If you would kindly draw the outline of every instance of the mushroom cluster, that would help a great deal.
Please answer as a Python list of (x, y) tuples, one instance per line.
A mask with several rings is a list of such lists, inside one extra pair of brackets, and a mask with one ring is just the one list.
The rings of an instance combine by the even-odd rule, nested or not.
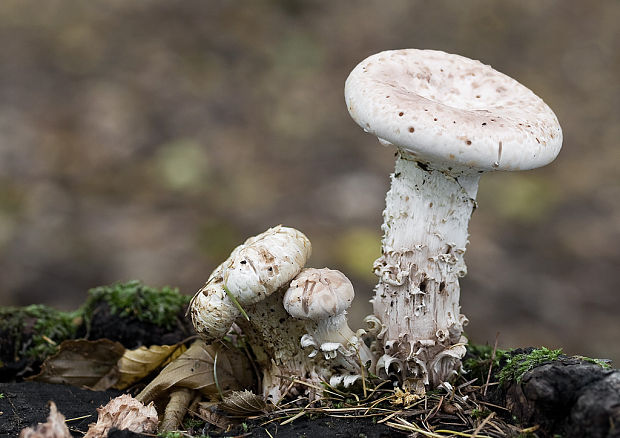
[(533, 92), (509, 77), (478, 61), (438, 51), (409, 49), (383, 52), (366, 58), (350, 74), (345, 85), (345, 99), (350, 115), (365, 131), (376, 136), (382, 144), (396, 147), (396, 165), (384, 212), (382, 254), (372, 267), (379, 280), (372, 303), (374, 314), (368, 317), (376, 337), (372, 351), (362, 340), (363, 330), (355, 332), (346, 324), (346, 311), (355, 295), (350, 281), (338, 270), (304, 268), (312, 250), (308, 238), (295, 229), (279, 226), (249, 239), (234, 250), (228, 259), (214, 270), (204, 287), (192, 299), (191, 315), (196, 331), (208, 341), (220, 339), (237, 325), (247, 340), (262, 374), (262, 394), (275, 402), (290, 391), (299, 391), (294, 382), (315, 382), (328, 380), (333, 384), (353, 384), (367, 369), (417, 393), (448, 380), (459, 371), (467, 340), (462, 334), (467, 318), (459, 312), (460, 279), (467, 273), (464, 256), (468, 242), (468, 223), (474, 208), (479, 178), (483, 172), (525, 170), (546, 165), (556, 157), (562, 145), (562, 132), (554, 112)]
[[(346, 311), (353, 298), (353, 288), (344, 275), (337, 271), (309, 269), (302, 270), (311, 253), (311, 244), (305, 235), (292, 228), (277, 226), (249, 239), (233, 250), (229, 258), (214, 270), (204, 287), (197, 292), (190, 304), (190, 314), (195, 329), (207, 342), (223, 339), (236, 324), (244, 335), (261, 372), (262, 395), (276, 403), (289, 391), (300, 391), (294, 380), (316, 384), (323, 380), (354, 382), (361, 373), (361, 368), (371, 359), (367, 348), (346, 324)], [(324, 355), (303, 351), (308, 345), (309, 335), (314, 339), (312, 345), (324, 351)], [(343, 359), (352, 356), (363, 358), (356, 361)], [(290, 298), (285, 306), (285, 295)], [(301, 307), (297, 309), (297, 300)]]

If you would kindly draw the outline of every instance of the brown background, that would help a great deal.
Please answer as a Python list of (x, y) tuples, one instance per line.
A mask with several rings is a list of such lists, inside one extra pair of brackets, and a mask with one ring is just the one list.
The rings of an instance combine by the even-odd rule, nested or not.
[(5, 0), (0, 3), (0, 305), (43, 302), (67, 309), (79, 305), (89, 287), (135, 277), (155, 286), (174, 285), (189, 295), (199, 288), (216, 264), (246, 237), (279, 223), (300, 228), (314, 243), (313, 266), (338, 268), (352, 278), (358, 292), (351, 325), (360, 326), (375, 279), (369, 269), (379, 250), (381, 214), (394, 152), (381, 146), (352, 122), (343, 103), (343, 83), (350, 70), (363, 58), (380, 50), (409, 47), (438, 49), (482, 60), (531, 88), (554, 109), (564, 129), (564, 149), (553, 165), (529, 172), (483, 176), (477, 210), (470, 225), (469, 276), (463, 281), (462, 305), (471, 322), (466, 331), (475, 342), (493, 341), (498, 331), (501, 346), (545, 345), (576, 353), (620, 359), (620, 147), (620, 51), (620, 3), (616, 0), (587, 2), (562, 0), (414, 1), (410, 0), (134, 1)]

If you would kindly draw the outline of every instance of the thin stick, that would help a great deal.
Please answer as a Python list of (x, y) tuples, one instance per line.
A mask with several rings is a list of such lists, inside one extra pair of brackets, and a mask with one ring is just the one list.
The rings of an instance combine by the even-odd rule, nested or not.
[(472, 434), (472, 438), (474, 437), (478, 437), (478, 434), (489, 421), (494, 417), (495, 413), (496, 412), (491, 412), (480, 424), (473, 432)]
[(240, 311), (244, 318), (248, 321), (250, 320), (249, 317), (241, 305), (236, 298), (232, 293), (226, 286), (227, 285), (223, 285), (223, 288), (227, 295), (230, 299)]
[(87, 414), (89, 415), (86, 415), (78, 417), (67, 419), (65, 419), (65, 422), (68, 422), (75, 421), (87, 418), (92, 416), (92, 414)]
[(487, 390), (491, 376), (492, 369), (493, 365), (493, 362), (495, 358), (497, 347), (498, 342), (499, 332), (497, 332), (496, 335), (494, 346), (492, 353), (490, 364), (488, 372), (487, 378), (483, 392), (483, 396), (486, 396)]
[(217, 363), (218, 359), (219, 349), (217, 349), (214, 357), (213, 366), (213, 375), (216, 388), (220, 397), (220, 399), (224, 399), (223, 393), (219, 384), (217, 373)]

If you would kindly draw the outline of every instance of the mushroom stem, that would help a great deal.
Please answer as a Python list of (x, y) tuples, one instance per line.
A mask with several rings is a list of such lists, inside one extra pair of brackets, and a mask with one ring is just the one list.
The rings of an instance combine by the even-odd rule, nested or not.
[[(294, 379), (318, 383), (314, 370), (316, 366), (316, 361), (308, 357), (301, 347), (299, 340), (305, 332), (306, 327), (303, 321), (291, 317), (286, 311), (282, 303), (284, 291), (277, 291), (263, 300), (246, 308), (250, 321), (240, 318), (237, 322), (246, 336), (262, 372), (262, 391), (264, 396), (275, 403), (284, 396), (286, 390)], [(294, 386), (291, 390), (298, 391)]]
[[(382, 255), (374, 264), (374, 271), (379, 281), (373, 301), (374, 313), (385, 327), (381, 340), (385, 353), (400, 362), (403, 381), (410, 377), (434, 385), (446, 380), (460, 365), (459, 355), (464, 354), (465, 350), (454, 351), (453, 347), (467, 341), (460, 335), (467, 320), (460, 312), (459, 299), (460, 291), (458, 279), (466, 274), (464, 255), (468, 241), (468, 223), (474, 208), (479, 174), (434, 169), (399, 150), (394, 172), (391, 176), (391, 188), (386, 197), (383, 226)], [(441, 354), (445, 349), (453, 349), (450, 354)]]
[(359, 371), (360, 365), (373, 364), (374, 358), (370, 350), (358, 335), (348, 326), (346, 312), (344, 312), (318, 321), (312, 328), (313, 322), (307, 321), (306, 329), (319, 345), (330, 343), (342, 345), (357, 353), (352, 357), (347, 357), (343, 364), (348, 371)]

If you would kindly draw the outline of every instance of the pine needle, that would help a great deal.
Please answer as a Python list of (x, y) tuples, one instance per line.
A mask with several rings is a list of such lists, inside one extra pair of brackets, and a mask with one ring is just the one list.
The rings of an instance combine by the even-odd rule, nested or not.
[(236, 298), (232, 293), (227, 287), (226, 285), (223, 285), (223, 288), (227, 295), (235, 305), (241, 313), (246, 320), (249, 321), (250, 319), (249, 317), (241, 305)]

